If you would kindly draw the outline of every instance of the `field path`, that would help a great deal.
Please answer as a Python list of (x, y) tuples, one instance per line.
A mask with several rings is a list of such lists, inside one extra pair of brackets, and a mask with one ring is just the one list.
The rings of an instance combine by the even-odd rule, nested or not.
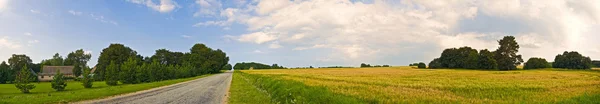
[(77, 102), (75, 103), (86, 104), (219, 104), (224, 103), (228, 89), (231, 83), (232, 73), (233, 72), (229, 71), (224, 73), (214, 75), (189, 81), (171, 85), (137, 92), (103, 99), (89, 101)]

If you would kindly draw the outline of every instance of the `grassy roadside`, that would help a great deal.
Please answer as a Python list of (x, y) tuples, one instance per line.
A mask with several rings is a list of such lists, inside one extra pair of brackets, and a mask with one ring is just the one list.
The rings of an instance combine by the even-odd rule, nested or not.
[(229, 92), (230, 92), (229, 100), (228, 98), (228, 103), (233, 104), (270, 104), (270, 98), (266, 92), (262, 92), (251, 84), (249, 83), (248, 79), (244, 76), (238, 71), (237, 71), (233, 73), (232, 80)]
[[(248, 74), (240, 71), (236, 71), (234, 75), (234, 82), (232, 82), (232, 87), (230, 88), (231, 96), (228, 102), (233, 104), (246, 103), (261, 103), (269, 102), (268, 100), (263, 97), (270, 95), (270, 99), (270, 103), (306, 103), (310, 104), (314, 103), (333, 104), (349, 104), (366, 103), (356, 98), (355, 98), (339, 94), (335, 94), (330, 91), (324, 87), (314, 87), (308, 86), (301, 82), (289, 80), (284, 80), (278, 77), (274, 76), (266, 76), (254, 74)], [(266, 93), (261, 92), (260, 90), (264, 90)], [(258, 99), (254, 97), (259, 95)], [(251, 99), (253, 100), (246, 100)]]
[(52, 103), (62, 103), (78, 101), (94, 99), (107, 97), (115, 95), (129, 93), (153, 88), (187, 81), (204, 77), (211, 76), (209, 75), (202, 75), (202, 76), (180, 79), (169, 80), (157, 82), (137, 84), (126, 84), (115, 86), (108, 86), (103, 82), (94, 82), (93, 88), (87, 89), (83, 88), (80, 82), (70, 81), (67, 85), (65, 91), (58, 92), (51, 88), (51, 86), (49, 82), (36, 83), (36, 88), (32, 90), (30, 94), (22, 94), (19, 90), (15, 88), (14, 84), (0, 84), (0, 104), (5, 103), (18, 103), (29, 104)]

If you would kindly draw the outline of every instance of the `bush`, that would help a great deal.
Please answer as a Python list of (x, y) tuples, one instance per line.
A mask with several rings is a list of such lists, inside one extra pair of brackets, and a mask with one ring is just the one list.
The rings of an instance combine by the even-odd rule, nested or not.
[(555, 57), (555, 60), (553, 64), (551, 65), (555, 68), (577, 69), (591, 69), (592, 65), (592, 62), (590, 58), (589, 57), (585, 57), (577, 52), (573, 51), (574, 52), (569, 52), (565, 51), (562, 55), (560, 54)]
[(62, 73), (61, 74), (60, 70), (57, 70), (57, 71), (54, 77), (53, 76), (53, 81), (51, 83), (52, 88), (56, 90), (57, 91), (63, 91), (67, 85), (65, 81), (64, 82), (64, 77)]
[(436, 58), (429, 63), (429, 67), (430, 69), (434, 69), (443, 68), (441, 65), (441, 63), (439, 59), (440, 58)]
[(422, 68), (423, 69), (427, 67), (425, 63), (421, 62), (418, 64), (418, 68)]
[(84, 71), (83, 74), (83, 78), (81, 78), (81, 82), (85, 89), (86, 88), (91, 88), (93, 85), (93, 80), (90, 76), (90, 69), (86, 68), (84, 68), (83, 71)]
[(530, 58), (525, 64), (524, 69), (534, 69), (549, 68), (550, 66), (550, 65), (545, 59), (541, 58), (532, 57), (534, 58)]

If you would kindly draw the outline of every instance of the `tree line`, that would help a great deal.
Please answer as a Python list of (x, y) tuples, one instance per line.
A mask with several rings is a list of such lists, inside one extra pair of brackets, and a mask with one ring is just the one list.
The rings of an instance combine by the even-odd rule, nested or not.
[(367, 67), (390, 67), (390, 65), (373, 65), (373, 66), (369, 64), (361, 63), (360, 67), (362, 68)]
[(45, 66), (74, 66), (73, 72), (76, 77), (80, 76), (83, 68), (88, 68), (87, 63), (90, 59), (92, 55), (84, 53), (83, 49), (80, 49), (69, 53), (65, 59), (57, 53), (50, 59), (43, 60), (39, 63), (33, 63), (30, 57), (24, 54), (14, 54), (8, 59), (8, 63), (4, 61), (0, 64), (0, 83), (4, 84), (5, 83), (14, 83), (18, 74), (23, 67), (26, 67), (26, 70), (32, 71), (30, 73), (34, 75), (30, 75), (32, 81), (37, 81), (35, 73), (40, 73), (44, 65)]
[(238, 70), (247, 70), (251, 68), (256, 69), (288, 69), (284, 67), (277, 64), (270, 65), (254, 62), (242, 62), (240, 63), (236, 63), (233, 67), (233, 69)]
[[(524, 62), (521, 55), (517, 54), (520, 47), (516, 41), (514, 36), (506, 36), (498, 41), (499, 45), (498, 49), (494, 51), (490, 51), (486, 49), (481, 50), (478, 52), (477, 50), (467, 46), (458, 48), (453, 48), (445, 49), (442, 53), (440, 57), (433, 60), (428, 65), (430, 69), (448, 68), (453, 69), (453, 68), (474, 69), (502, 70), (513, 70), (517, 69), (517, 66)], [(553, 67), (555, 68), (578, 69), (590, 69), (592, 66), (592, 62), (590, 58), (582, 55), (577, 52), (565, 52), (561, 55), (562, 54), (557, 55), (553, 63), (547, 62), (544, 58), (531, 57), (528, 61), (524, 63), (524, 69), (530, 69), (549, 68)]]

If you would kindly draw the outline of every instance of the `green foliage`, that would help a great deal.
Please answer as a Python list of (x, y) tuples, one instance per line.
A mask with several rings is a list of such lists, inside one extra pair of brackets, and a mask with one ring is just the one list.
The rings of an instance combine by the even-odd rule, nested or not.
[(91, 75), (90, 71), (92, 71), (88, 68), (84, 68), (83, 71), (83, 79), (82, 77), (81, 82), (85, 89), (86, 88), (91, 88), (93, 85), (93, 78), (91, 78), (90, 73)]
[[(28, 56), (24, 55), (25, 54), (19, 55), (13, 54), (8, 60), (10, 70), (11, 68), (12, 70), (7, 73), (10, 73), (7, 80), (9, 81), (13, 81), (16, 80), (17, 72), (17, 70), (22, 69), (24, 67), (30, 67), (31, 64), (32, 66), (32, 61)], [(35, 76), (31, 76), (30, 75), (31, 79), (35, 79)]]
[(505, 36), (504, 38), (498, 41), (498, 42), (500, 46), (495, 52), (495, 56), (494, 54), (495, 60), (496, 60), (498, 65), (498, 69), (503, 70), (513, 70), (517, 69), (516, 66), (520, 65), (523, 61), (522, 57), (521, 55), (517, 55), (518, 50), (520, 47), (516, 41), (514, 36)]
[(555, 68), (577, 69), (591, 69), (592, 65), (592, 62), (590, 58), (584, 56), (579, 53), (574, 51), (570, 52), (565, 51), (563, 54), (560, 54), (556, 56), (554, 61), (552, 65)]
[[(390, 67), (390, 65), (375, 65), (373, 66), (369, 64), (361, 63), (360, 67), (362, 68), (369, 67)], [(339, 68), (353, 68), (351, 67), (336, 67)]]
[(497, 69), (498, 66), (496, 60), (494, 58), (494, 53), (489, 51), (486, 49), (482, 50), (479, 53), (478, 67), (478, 69)]
[(477, 65), (479, 57), (477, 50), (465, 46), (457, 49), (456, 48), (452, 48), (444, 50), (440, 58), (439, 59), (442, 68), (459, 68), (474, 69), (478, 68), (478, 65)]
[(75, 70), (74, 68), (73, 72), (76, 77), (78, 77), (81, 75), (83, 66), (84, 67), (87, 67), (87, 63), (90, 59), (91, 58), (91, 54), (87, 53), (86, 55), (85, 51), (82, 50), (84, 49), (81, 49), (77, 50), (68, 54), (66, 59), (65, 60), (64, 64), (67, 65), (71, 65), (75, 66)]
[[(280, 66), (275, 66), (275, 67), (268, 65), (260, 63), (253, 62), (245, 63), (247, 62), (244, 62), (240, 63), (236, 63), (233, 68), (237, 70), (247, 70), (251, 68), (256, 69), (282, 69), (286, 67)], [(278, 64), (273, 64), (276, 65)]]
[(229, 70), (233, 69), (233, 68), (231, 64), (227, 64), (221, 69), (224, 70)]
[(419, 63), (411, 63), (413, 64), (409, 64), (409, 66), (418, 66)]
[(0, 65), (0, 84), (4, 84), (12, 81), (9, 80), (12, 75), (12, 71), (13, 72), (5, 61), (3, 61)]
[(94, 77), (97, 77), (94, 79), (107, 79), (109, 78), (104, 78), (110, 75), (116, 75), (114, 74), (107, 74), (108, 68), (106, 67), (108, 67), (110, 63), (114, 63), (117, 67), (118, 66), (126, 61), (130, 58), (139, 58), (141, 61), (141, 57), (137, 57), (137, 52), (128, 47), (125, 46), (121, 44), (111, 44), (110, 46), (102, 50), (97, 63)]
[(65, 65), (64, 62), (65, 62), (62, 56), (61, 57), (59, 53), (55, 53), (53, 57), (50, 59), (44, 60), (43, 59), (41, 63), (42, 65), (53, 66), (61, 66)]
[(594, 67), (600, 67), (600, 61), (596, 60), (592, 61), (593, 68)]
[(138, 69), (137, 60), (133, 58), (129, 58), (128, 61), (127, 61), (121, 65), (120, 70), (121, 68), (120, 75), (120, 81), (124, 84), (133, 84), (138, 83), (138, 80), (136, 78), (136, 69)]
[(59, 71), (61, 70), (57, 70), (56, 74), (54, 75), (53, 80), (51, 83), (52, 88), (56, 90), (57, 91), (62, 91), (66, 88), (67, 84), (66, 84), (63, 74)]
[(361, 63), (360, 67), (362, 68), (365, 67), (373, 67), (369, 64)]
[(418, 65), (418, 68), (423, 68), (421, 69), (427, 68), (426, 64), (422, 62), (421, 61)]
[(110, 62), (110, 64), (106, 67), (106, 71), (105, 75), (106, 74), (105, 78), (106, 84), (110, 86), (114, 86), (118, 84), (119, 76), (118, 76), (120, 71), (119, 66), (120, 65), (118, 65), (114, 62)]
[(534, 57), (530, 58), (526, 63), (525, 62), (524, 69), (536, 69), (549, 68), (551, 67), (549, 63), (543, 58), (539, 58)]
[(25, 93), (29, 93), (32, 88), (33, 90), (36, 86), (30, 83), (30, 82), (34, 80), (34, 78), (30, 70), (24, 65), (21, 69), (17, 76), (16, 75), (15, 87), (19, 89), (20, 89), (21, 92)]
[(442, 64), (439, 58), (435, 58), (435, 59), (431, 61), (428, 65), (430, 69), (436, 69), (443, 68), (442, 65)]

